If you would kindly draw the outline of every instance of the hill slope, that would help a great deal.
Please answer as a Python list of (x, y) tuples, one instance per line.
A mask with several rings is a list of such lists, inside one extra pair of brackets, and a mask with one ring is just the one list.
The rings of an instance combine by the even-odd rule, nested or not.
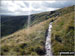
[[(51, 20), (52, 21), (53, 21), (52, 35), (51, 40), (52, 38), (52, 48), (53, 54), (57, 55), (57, 53), (58, 55), (60, 51), (74, 51), (74, 36), (73, 38), (74, 34), (73, 35), (74, 31), (74, 6), (69, 7), (58, 10), (54, 11), (51, 15), (47, 15), (48, 18), (45, 20), (40, 20), (43, 22), (39, 22), (37, 18), (37, 20), (36, 24), (34, 24), (35, 20), (33, 20), (32, 26), (26, 29), (27, 28), (23, 29), (22, 29), (8, 36), (3, 38), (0, 40), (1, 42), (1, 46), (0, 46), (2, 50), (1, 49), (1, 54), (4, 55), (15, 55), (13, 56), (20, 55), (33, 55), (31, 56), (36, 55), (45, 55), (45, 51), (46, 53), (44, 46), (45, 48), (45, 42), (46, 32), (48, 28), (48, 26)], [(39, 15), (41, 14), (36, 14)], [(34, 17), (36, 18), (35, 15)]]

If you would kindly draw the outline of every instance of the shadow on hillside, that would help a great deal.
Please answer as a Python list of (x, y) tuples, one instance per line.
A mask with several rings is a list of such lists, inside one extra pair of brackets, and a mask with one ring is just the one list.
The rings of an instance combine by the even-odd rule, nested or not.
[(1, 16), (1, 37), (11, 34), (27, 26), (27, 20), (28, 16)]

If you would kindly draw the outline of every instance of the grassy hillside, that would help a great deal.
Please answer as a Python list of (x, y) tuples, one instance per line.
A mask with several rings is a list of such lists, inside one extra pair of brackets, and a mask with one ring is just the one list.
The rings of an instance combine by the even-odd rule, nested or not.
[[(51, 20), (52, 21), (53, 19), (53, 25), (51, 39), (52, 43), (51, 41), (52, 45), (52, 50), (54, 55), (58, 55), (60, 53), (58, 52), (65, 51), (74, 51), (74, 36), (73, 38), (74, 34), (73, 35), (74, 31), (74, 6), (69, 7), (65, 8), (64, 8), (51, 12), (50, 11), (48, 15), (46, 14), (46, 18), (44, 16), (44, 20), (43, 18), (39, 18), (35, 20), (34, 18), (40, 17), (40, 14), (35, 14), (35, 16), (32, 16), (33, 20), (31, 22), (31, 27), (22, 29), (8, 36), (3, 37), (0, 41), (1, 41), (1, 47), (0, 45), (1, 49), (1, 55), (9, 55), (7, 56), (14, 55), (14, 56), (21, 55), (33, 55), (31, 56), (36, 55), (36, 56), (39, 55), (45, 55), (46, 50), (45, 50), (44, 46), (45, 48), (45, 42), (46, 32), (48, 28), (48, 26)], [(43, 16), (42, 14), (41, 12), (41, 16)], [(47, 13), (49, 12), (46, 12)], [(37, 15), (39, 16), (36, 16)]]
[[(34, 26), (27, 29), (24, 29), (17, 32), (7, 37), (4, 37), (1, 42), (2, 46), (1, 44), (2, 48), (2, 54), (7, 55), (8, 54), (12, 54), (12, 53), (16, 55), (21, 55), (26, 54), (26, 55), (30, 54), (34, 55), (32, 54), (40, 55), (44, 55), (45, 53), (44, 47), (45, 45), (45, 33), (48, 28), (48, 25), (51, 19), (48, 20), (35, 25)], [(32, 29), (32, 30), (31, 31), (31, 29)], [(6, 43), (7, 43), (7, 44), (6, 45)], [(6, 47), (5, 48), (5, 46), (6, 46)], [(11, 48), (12, 48), (12, 49), (11, 50)], [(6, 51), (5, 52), (5, 50), (6, 50)], [(13, 53), (14, 52), (16, 53)], [(41, 53), (40, 54), (40, 52), (41, 52)]]
[(53, 53), (56, 54), (60, 54), (58, 53), (62, 51), (69, 52), (73, 52), (74, 50), (74, 12), (70, 12), (72, 13), (65, 14), (65, 15), (58, 18), (58, 16), (56, 19), (53, 24), (52, 33), (52, 45)]

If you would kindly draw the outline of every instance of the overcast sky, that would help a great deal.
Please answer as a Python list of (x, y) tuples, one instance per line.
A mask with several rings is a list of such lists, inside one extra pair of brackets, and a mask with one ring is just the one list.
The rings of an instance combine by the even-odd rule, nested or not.
[(6, 1), (1, 0), (0, 11), (0, 15), (27, 15), (35, 13), (45, 12), (46, 11), (50, 11), (57, 10), (57, 9), (66, 7), (70, 6), (75, 5), (75, 1), (55, 1), (57, 0), (51, 1), (23, 1), (25, 0), (21, 1), (23, 0), (18, 1), (14, 1), (16, 0), (12, 1), (14, 0)]

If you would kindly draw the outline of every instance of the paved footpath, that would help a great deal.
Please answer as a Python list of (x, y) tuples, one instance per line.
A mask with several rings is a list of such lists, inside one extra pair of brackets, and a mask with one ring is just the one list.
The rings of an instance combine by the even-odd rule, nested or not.
[(51, 33), (52, 23), (52, 21), (49, 25), (48, 33), (46, 39), (45, 50), (46, 48), (46, 55), (44, 56), (53, 56), (51, 50)]

